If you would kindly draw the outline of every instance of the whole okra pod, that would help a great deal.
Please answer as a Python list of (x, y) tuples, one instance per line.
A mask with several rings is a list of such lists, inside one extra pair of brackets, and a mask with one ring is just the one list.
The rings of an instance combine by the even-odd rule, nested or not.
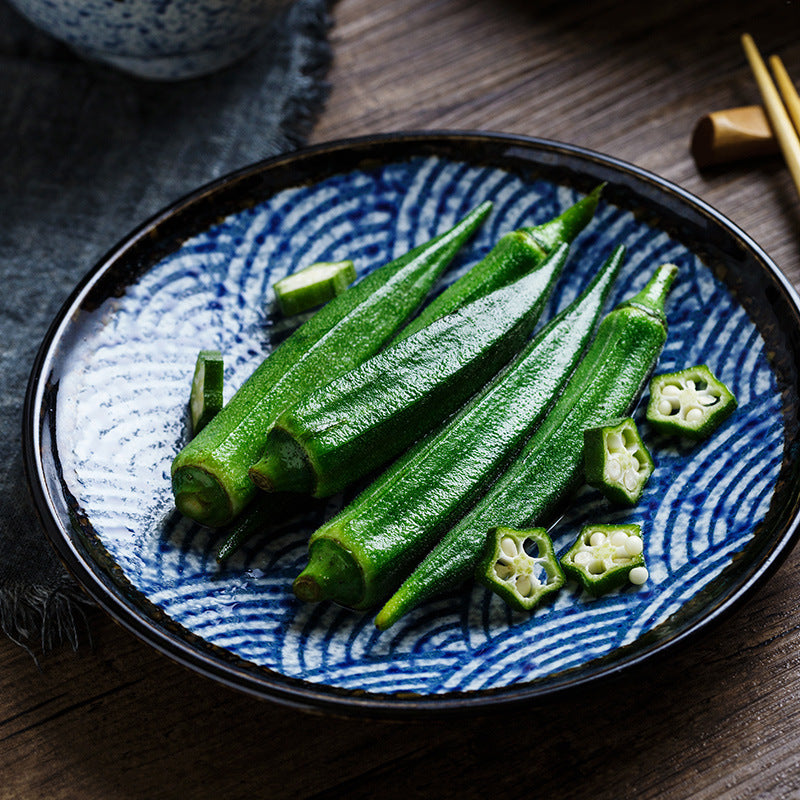
[(201, 523), (217, 527), (231, 522), (251, 500), (257, 491), (247, 471), (261, 456), (268, 431), (281, 411), (306, 394), (377, 353), (422, 302), (448, 264), (489, 213), (492, 204), (485, 202), (450, 230), (376, 270), (333, 299), (297, 329), (267, 357), (209, 424), (179, 452), (172, 465), (172, 484), (177, 510)]
[(394, 463), (341, 512), (311, 536), (309, 564), (293, 584), (297, 596), (308, 601), (328, 599), (357, 608), (369, 608), (385, 600), (440, 537), (468, 509), (520, 448), (569, 377), (590, 339), (624, 257), (624, 248), (618, 247), (578, 299), (544, 328), (506, 370), (448, 423), (424, 439)]
[(591, 346), (559, 398), (519, 456), (475, 507), (452, 528), (411, 574), (378, 613), (375, 622), (380, 629), (387, 629), (402, 616), (429, 599), (459, 586), (471, 578), (487, 544), (488, 530), (498, 526), (520, 528), (543, 524), (581, 480), (584, 430), (611, 418), (627, 415), (631, 410), (656, 363), (668, 334), (664, 303), (677, 271), (673, 264), (660, 266), (642, 291), (617, 307), (605, 317)]

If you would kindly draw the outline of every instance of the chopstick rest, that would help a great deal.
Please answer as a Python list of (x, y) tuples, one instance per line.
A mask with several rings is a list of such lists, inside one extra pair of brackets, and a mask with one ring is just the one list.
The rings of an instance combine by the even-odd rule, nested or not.
[(690, 151), (698, 167), (703, 167), (763, 156), (778, 154), (780, 150), (778, 144), (763, 108), (759, 104), (711, 112), (701, 117), (696, 124), (691, 139)]

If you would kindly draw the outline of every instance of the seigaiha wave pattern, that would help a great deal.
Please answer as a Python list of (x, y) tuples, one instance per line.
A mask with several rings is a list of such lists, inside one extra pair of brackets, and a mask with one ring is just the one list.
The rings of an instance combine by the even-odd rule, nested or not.
[(468, 587), (417, 609), (387, 632), (377, 633), (371, 617), (329, 604), (303, 605), (291, 593), (292, 580), (305, 564), (307, 534), (344, 501), (338, 497), (249, 542), (223, 569), (214, 561), (219, 535), (175, 515), (169, 483), (170, 463), (187, 436), (186, 399), (198, 349), (217, 348), (226, 355), (226, 390), (229, 395), (289, 330), (273, 309), (273, 281), (314, 261), (352, 259), (361, 275), (449, 227), (485, 199), (495, 202), (490, 218), (447, 275), (444, 286), (482, 256), (504, 232), (550, 219), (580, 197), (574, 190), (541, 180), (526, 181), (506, 171), (420, 156), (286, 190), (194, 237), (140, 278), (127, 292), (84, 318), (60, 380), (56, 430), (64, 480), (104, 546), (131, 585), (183, 629), (253, 664), (311, 683), (381, 694), (469, 692), (514, 686), (580, 667), (635, 642), (666, 621), (717, 579), (749, 542), (768, 508), (783, 456), (781, 400), (758, 330), (726, 288), (696, 256), (660, 230), (603, 201), (593, 222), (581, 235), (547, 311), (549, 317), (572, 300), (617, 242), (628, 245), (628, 258), (611, 300), (614, 304), (642, 287), (656, 264), (673, 261), (681, 270), (668, 304), (670, 334), (657, 371), (670, 371), (705, 362), (736, 394), (740, 408), (715, 436), (697, 446), (661, 437), (639, 425), (657, 466), (640, 505), (629, 511), (613, 510), (594, 490), (581, 490), (552, 531), (558, 553), (567, 550), (584, 521), (641, 523), (650, 578), (646, 585), (592, 600), (572, 584), (551, 605), (526, 616), (510, 610), (482, 587)]

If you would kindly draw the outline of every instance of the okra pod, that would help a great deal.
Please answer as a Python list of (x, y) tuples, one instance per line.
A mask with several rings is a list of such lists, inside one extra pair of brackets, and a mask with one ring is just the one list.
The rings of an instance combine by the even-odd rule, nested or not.
[(267, 433), (280, 412), (306, 394), (377, 353), (421, 303), (452, 258), (489, 213), (492, 204), (485, 202), (450, 230), (376, 270), (333, 299), (296, 330), (268, 356), (215, 417), (176, 457), (172, 466), (172, 484), (177, 510), (201, 523), (216, 527), (229, 523), (248, 504), (257, 491), (247, 471), (260, 458)]
[(522, 276), (535, 268), (563, 243), (571, 243), (593, 218), (603, 187), (602, 183), (588, 195), (575, 203), (558, 216), (539, 225), (520, 229), (503, 236), (484, 259), (479, 262), (435, 298), (398, 334), (397, 339), (406, 338), (432, 322)]
[(608, 419), (628, 415), (657, 361), (666, 339), (667, 328), (664, 304), (677, 270), (675, 265), (660, 266), (644, 289), (605, 317), (591, 346), (543, 423), (526, 444), (521, 454), (470, 512), (459, 521), (424, 559), (378, 613), (375, 622), (380, 629), (386, 629), (411, 610), (436, 595), (456, 588), (474, 576), (476, 566), (487, 545), (488, 530), (498, 526), (521, 528), (543, 525), (581, 480), (584, 430)]
[(337, 262), (316, 262), (277, 281), (273, 287), (275, 298), (283, 315), (292, 316), (316, 307), (344, 292), (357, 278), (355, 267), (351, 259)]
[(198, 434), (221, 409), (223, 405), (224, 363), (222, 354), (216, 350), (201, 350), (198, 355), (191, 387), (189, 406), (192, 435)]
[(534, 271), (438, 320), (384, 350), (308, 396), (280, 415), (267, 438), (264, 457), (249, 470), (255, 485), (269, 491), (297, 491), (323, 497), (333, 495), (392, 459), (454, 412), (522, 348), (532, 332), (566, 260), (569, 247), (564, 243)]
[(309, 546), (309, 564), (296, 580), (293, 588), (299, 598), (309, 601), (328, 599), (357, 608), (369, 608), (385, 600), (447, 529), (462, 516), (520, 448), (569, 377), (590, 339), (625, 255), (623, 246), (616, 249), (579, 298), (540, 331), (513, 362), (450, 421), (412, 447), (371, 484), (355, 500), (313, 534)]

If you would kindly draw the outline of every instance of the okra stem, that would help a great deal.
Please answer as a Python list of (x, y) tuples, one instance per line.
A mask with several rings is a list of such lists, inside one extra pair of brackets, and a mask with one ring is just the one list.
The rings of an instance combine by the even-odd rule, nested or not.
[(601, 184), (558, 216), (539, 225), (523, 228), (502, 237), (488, 255), (423, 308), (419, 315), (401, 330), (395, 340), (404, 339), (436, 320), (472, 301), (520, 277), (536, 267), (562, 243), (571, 243), (591, 220), (596, 210), (604, 184)]

